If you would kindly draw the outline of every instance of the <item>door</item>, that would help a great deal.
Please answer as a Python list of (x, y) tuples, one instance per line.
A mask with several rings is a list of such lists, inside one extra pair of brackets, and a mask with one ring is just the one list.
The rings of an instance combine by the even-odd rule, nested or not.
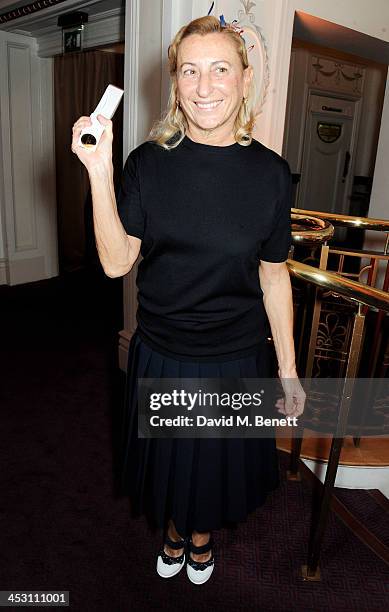
[(38, 57), (36, 40), (32, 37), (0, 31), (0, 130), (0, 262), (3, 272), (0, 282), (12, 285), (34, 281), (54, 276), (58, 274), (56, 211), (52, 68), (52, 59)]
[[(303, 209), (349, 214), (349, 197), (352, 187), (352, 174), (351, 170), (353, 159), (352, 150), (352, 138), (355, 116), (355, 101), (311, 94), (309, 100), (303, 150), (301, 176), (297, 207)], [(342, 241), (345, 237), (346, 228), (336, 228), (335, 238)]]

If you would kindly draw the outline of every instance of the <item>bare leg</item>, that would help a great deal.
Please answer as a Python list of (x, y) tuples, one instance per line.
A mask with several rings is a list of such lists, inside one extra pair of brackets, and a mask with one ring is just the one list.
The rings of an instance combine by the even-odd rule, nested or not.
[[(209, 541), (210, 536), (210, 532), (201, 532), (193, 531), (192, 536), (192, 541), (195, 546), (201, 546), (205, 544)], [(203, 562), (207, 561), (211, 558), (212, 554), (212, 549), (207, 552), (202, 554), (196, 554), (191, 552), (190, 554), (194, 561)]]
[[(175, 542), (180, 541), (183, 539), (178, 533), (176, 529), (172, 520), (169, 520), (167, 534), (169, 538)], [(176, 550), (171, 548), (166, 544), (165, 543), (164, 549), (166, 553), (167, 554), (172, 557), (177, 557), (181, 555), (183, 551), (183, 547), (179, 549)]]

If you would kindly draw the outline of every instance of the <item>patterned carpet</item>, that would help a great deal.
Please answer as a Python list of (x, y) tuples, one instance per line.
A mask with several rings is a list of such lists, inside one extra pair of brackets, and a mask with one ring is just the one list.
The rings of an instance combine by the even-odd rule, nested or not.
[[(0, 520), (0, 589), (70, 590), (70, 610), (86, 612), (123, 612), (135, 610), (257, 611), (308, 612), (334, 611), (381, 612), (389, 609), (389, 567), (355, 536), (332, 511), (326, 531), (320, 564), (322, 580), (315, 583), (302, 581), (300, 567), (305, 564), (312, 503), (312, 489), (308, 482), (288, 482), (285, 477), (288, 457), (280, 452), (282, 486), (268, 497), (268, 501), (235, 530), (214, 532), (216, 564), (212, 580), (200, 587), (191, 585), (184, 570), (170, 581), (159, 578), (155, 571), (155, 555), (160, 543), (160, 532), (151, 532), (143, 519), (130, 520), (127, 498), (116, 497), (114, 486), (115, 463), (113, 450), (125, 375), (116, 368), (117, 332), (122, 326), (121, 313), (122, 281), (95, 274), (87, 278), (75, 274), (66, 278), (14, 287), (0, 287), (0, 299), (3, 315), (1, 362), (2, 383), (0, 390), (2, 443), (0, 449), (1, 479)], [(339, 497), (384, 543), (389, 544), (389, 523), (383, 507), (367, 491), (340, 491)]]

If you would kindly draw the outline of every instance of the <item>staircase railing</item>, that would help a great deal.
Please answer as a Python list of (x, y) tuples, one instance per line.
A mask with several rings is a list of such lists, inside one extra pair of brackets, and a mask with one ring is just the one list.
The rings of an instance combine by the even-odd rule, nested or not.
[[(332, 440), (325, 478), (321, 493), (320, 508), (316, 522), (312, 529), (308, 550), (307, 564), (302, 566), (303, 579), (315, 581), (320, 580), (319, 558), (323, 538), (327, 522), (339, 462), (340, 454), (347, 428), (354, 382), (357, 377), (362, 348), (366, 313), (369, 308), (375, 309), (384, 316), (389, 312), (389, 294), (385, 291), (349, 278), (339, 273), (326, 270), (322, 265), (324, 257), (327, 263), (328, 249), (327, 242), (333, 235), (333, 224), (345, 224), (349, 226), (389, 232), (389, 221), (340, 215), (295, 209), (292, 209), (292, 232), (293, 244), (311, 244), (322, 245), (322, 256), (318, 268), (302, 263), (291, 258), (287, 260), (288, 269), (292, 277), (315, 288), (315, 306), (320, 300), (320, 293), (325, 293), (342, 299), (355, 306), (354, 311), (348, 353), (345, 365), (345, 382), (339, 404), (336, 427)], [(300, 480), (299, 465), (303, 432), (293, 428), (292, 448), (288, 478), (292, 480)], [(312, 361), (318, 334), (320, 307), (313, 310), (312, 328), (305, 374), (310, 376), (312, 372)], [(386, 244), (384, 253), (389, 255)]]

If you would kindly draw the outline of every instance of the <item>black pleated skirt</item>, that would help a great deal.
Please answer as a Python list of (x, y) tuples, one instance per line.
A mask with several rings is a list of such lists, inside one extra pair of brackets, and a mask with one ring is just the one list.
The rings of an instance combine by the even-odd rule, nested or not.
[(155, 527), (166, 528), (169, 518), (173, 520), (178, 533), (183, 536), (188, 535), (194, 530), (204, 532), (232, 526), (247, 519), (248, 515), (265, 502), (268, 493), (279, 486), (279, 466), (275, 438), (222, 439), (218, 438), (154, 439), (138, 438), (137, 425), (137, 377), (173, 378), (210, 377), (270, 377), (271, 365), (270, 347), (265, 341), (259, 344), (256, 354), (234, 360), (217, 362), (181, 361), (161, 354), (150, 347), (135, 332), (131, 338), (128, 356), (124, 409), (122, 425), (121, 472), (121, 494), (130, 496), (133, 517), (146, 515)]

